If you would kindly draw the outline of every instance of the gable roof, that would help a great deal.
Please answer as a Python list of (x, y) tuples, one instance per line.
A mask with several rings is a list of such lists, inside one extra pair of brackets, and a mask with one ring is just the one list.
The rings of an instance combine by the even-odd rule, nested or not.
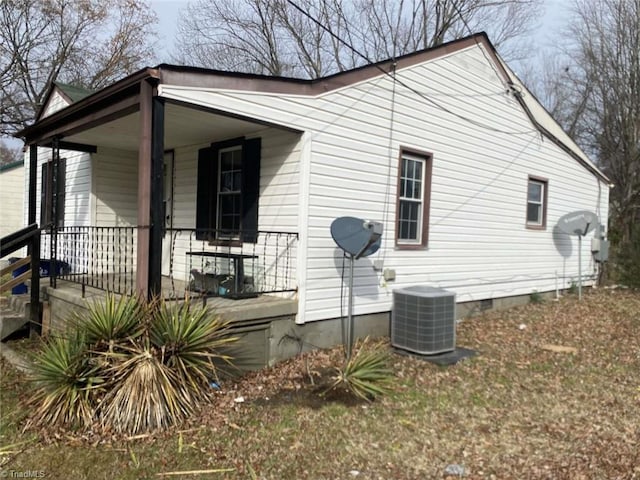
[(500, 57), (486, 34), (482, 32), (437, 46), (315, 79), (304, 79), (222, 71), (197, 67), (162, 64), (152, 68), (146, 67), (100, 90), (94, 92), (58, 83), (53, 84), (48, 95), (56, 88), (66, 95), (65, 90), (78, 99), (70, 105), (44, 119), (40, 119), (40, 111), (37, 123), (18, 132), (15, 136), (36, 138), (46, 135), (46, 131), (66, 118), (81, 116), (83, 111), (88, 111), (139, 88), (142, 81), (153, 81), (155, 85), (162, 84), (201, 88), (216, 88), (280, 94), (316, 95), (347, 86), (388, 73), (395, 69), (401, 69), (436, 59), (473, 46), (485, 49), (487, 61), (492, 63), (505, 84), (514, 88), (515, 96), (534, 127), (557, 145), (603, 182), (611, 182), (563, 130)]
[(539, 131), (576, 159), (588, 169), (596, 174), (604, 181), (610, 182), (610, 180), (585, 153), (563, 129), (536, 97), (502, 59), (498, 57), (501, 66), (509, 76), (511, 82), (516, 88), (516, 97), (534, 125)]
[(9, 171), (15, 169), (19, 167), (23, 167), (24, 166), (24, 162), (22, 160), (18, 160), (13, 162), (1, 165), (0, 166), (0, 172), (4, 172)]
[(76, 102), (92, 94), (94, 90), (91, 90), (84, 88), (56, 81), (54, 83), (59, 89), (64, 96), (65, 94), (72, 103)]
[(38, 111), (36, 117), (36, 121), (41, 118), (54, 92), (58, 92), (67, 102), (69, 104), (75, 103), (91, 95), (94, 91), (87, 89), (56, 81), (54, 81), (50, 86)]

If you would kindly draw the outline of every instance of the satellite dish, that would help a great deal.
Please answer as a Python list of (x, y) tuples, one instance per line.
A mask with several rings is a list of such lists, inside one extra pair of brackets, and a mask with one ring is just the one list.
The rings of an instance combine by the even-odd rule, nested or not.
[(584, 236), (595, 228), (598, 223), (598, 216), (592, 212), (584, 210), (586, 211), (577, 211), (565, 215), (558, 220), (558, 228), (565, 233), (572, 235)]
[(598, 223), (598, 216), (592, 212), (584, 210), (586, 211), (578, 211), (566, 214), (559, 219), (557, 225), (560, 230), (569, 235), (574, 235), (578, 236), (578, 265), (579, 269), (578, 288), (579, 300), (582, 299), (582, 244), (582, 237), (594, 229)]
[(351, 358), (354, 328), (353, 321), (353, 285), (354, 263), (356, 259), (373, 254), (380, 248), (381, 238), (383, 228), (382, 223), (360, 219), (353, 217), (340, 217), (333, 221), (330, 228), (331, 234), (335, 242), (343, 251), (349, 255), (350, 270), (349, 281), (348, 320), (345, 331), (343, 322), (343, 339), (347, 346), (347, 361)]
[(367, 221), (353, 217), (341, 217), (334, 220), (331, 225), (331, 234), (336, 244), (345, 252), (356, 259), (368, 256), (374, 253), (380, 248), (382, 231), (382, 224), (378, 222)]

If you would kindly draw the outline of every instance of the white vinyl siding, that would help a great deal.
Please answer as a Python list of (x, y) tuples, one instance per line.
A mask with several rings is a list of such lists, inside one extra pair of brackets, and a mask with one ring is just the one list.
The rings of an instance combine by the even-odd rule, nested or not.
[(45, 118), (62, 109), (69, 105), (69, 102), (56, 90), (54, 90), (49, 98), (48, 102), (44, 108), (42, 113), (41, 118)]
[(0, 237), (3, 237), (20, 229), (25, 225), (23, 192), (24, 190), (24, 167), (22, 165), (0, 172)]
[[(578, 273), (576, 240), (554, 232), (552, 227), (540, 232), (523, 228), (523, 210), (527, 201), (526, 177), (533, 170), (554, 185), (548, 193), (547, 223), (554, 226), (559, 217), (573, 210), (588, 209), (607, 219), (608, 187), (533, 127), (515, 98), (505, 93), (506, 89), (478, 45), (395, 72), (402, 85), (382, 76), (314, 97), (256, 92), (161, 86), (161, 95), (304, 130), (312, 137), (309, 155), (301, 160), (308, 163), (308, 216), (305, 220), (307, 248), (301, 261), (306, 264), (304, 304), (298, 307), (306, 321), (340, 317), (341, 311), (342, 274), (341, 257), (328, 231), (334, 218), (347, 215), (384, 222), (383, 247), (371, 258), (357, 260), (355, 274), (355, 314), (389, 311), (393, 288), (419, 284), (437, 286), (456, 291), (458, 302), (528, 294), (570, 285)], [(399, 149), (403, 146), (433, 153), (428, 249), (399, 251), (394, 245)], [(385, 282), (372, 267), (373, 259), (396, 271), (396, 282)], [(583, 272), (592, 275), (595, 267), (589, 256), (584, 256)]]
[(104, 148), (99, 148), (97, 153), (92, 156), (95, 170), (95, 184), (94, 188), (95, 200), (95, 216), (94, 225), (103, 227), (108, 226), (137, 226), (138, 157), (137, 152)]
[[(64, 158), (66, 164), (65, 168), (66, 178), (65, 187), (64, 226), (88, 226), (91, 221), (91, 208), (90, 204), (92, 179), (92, 170), (91, 155), (87, 153), (64, 150), (60, 150), (60, 158)], [(52, 157), (51, 149), (45, 148), (38, 148), (38, 158), (36, 180), (36, 222), (40, 223), (41, 215), (41, 207), (40, 203), (42, 187), (42, 168), (43, 164), (51, 161)], [(28, 213), (29, 172), (30, 168), (29, 150), (25, 154), (24, 183), (24, 192), (23, 196), (24, 208), (24, 220), (26, 225)]]

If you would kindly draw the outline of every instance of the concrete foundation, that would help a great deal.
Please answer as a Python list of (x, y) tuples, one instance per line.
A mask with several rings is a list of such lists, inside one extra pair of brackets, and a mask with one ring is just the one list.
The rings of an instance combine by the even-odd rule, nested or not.
[[(253, 370), (272, 365), (306, 351), (318, 348), (329, 348), (343, 343), (342, 333), (345, 320), (338, 318), (298, 325), (295, 321), (298, 301), (266, 296), (251, 299), (233, 300), (221, 298), (208, 299), (207, 304), (225, 319), (231, 322), (233, 334), (240, 339), (229, 353), (235, 358), (235, 363), (241, 371)], [(86, 310), (89, 303), (104, 298), (105, 293), (97, 290), (85, 291), (85, 299), (81, 295), (78, 286), (70, 284), (59, 284), (58, 288), (44, 287), (45, 298), (49, 303), (50, 324), (53, 332), (58, 331), (63, 328), (70, 316)], [(458, 319), (466, 319), (487, 311), (504, 309), (529, 303), (531, 299), (530, 295), (518, 296), (460, 303), (457, 304), (456, 313)], [(389, 336), (391, 311), (373, 314), (356, 316), (354, 320), (356, 338)], [(555, 292), (539, 293), (544, 300), (554, 298)]]

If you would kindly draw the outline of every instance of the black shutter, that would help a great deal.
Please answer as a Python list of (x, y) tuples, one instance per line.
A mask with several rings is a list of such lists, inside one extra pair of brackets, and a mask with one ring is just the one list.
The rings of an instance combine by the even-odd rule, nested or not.
[(63, 158), (59, 160), (56, 175), (56, 206), (55, 210), (56, 214), (56, 224), (59, 228), (64, 227), (66, 188), (66, 159)]
[(40, 227), (47, 227), (50, 222), (50, 211), (51, 205), (49, 200), (51, 188), (50, 185), (50, 174), (49, 163), (42, 163), (41, 172), (41, 189), (40, 212)]
[(259, 191), (260, 169), (261, 142), (260, 138), (246, 140), (243, 145), (242, 182), (242, 242), (257, 243), (258, 218), (258, 209)]
[(200, 240), (207, 240), (213, 238), (214, 232), (206, 231), (216, 227), (215, 221), (216, 215), (217, 189), (217, 179), (218, 163), (216, 154), (217, 150), (212, 148), (202, 148), (198, 153), (197, 192), (196, 219), (196, 238)]

